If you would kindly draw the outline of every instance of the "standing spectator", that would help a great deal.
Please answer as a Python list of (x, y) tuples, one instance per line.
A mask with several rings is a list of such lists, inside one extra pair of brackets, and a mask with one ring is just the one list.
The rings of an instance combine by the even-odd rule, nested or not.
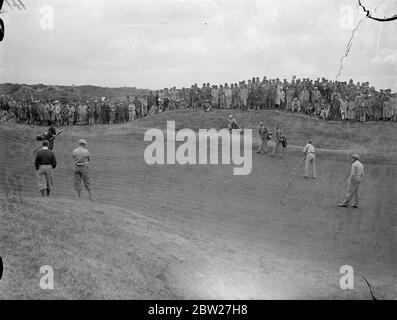
[(77, 119), (77, 124), (82, 125), (83, 123), (83, 105), (81, 104), (79, 104), (77, 108), (77, 112), (78, 116)]
[(383, 108), (382, 117), (383, 121), (390, 121), (392, 116), (392, 112), (390, 100), (388, 99), (383, 102)]
[(219, 108), (219, 90), (217, 86), (215, 85), (214, 85), (211, 91), (211, 103), (214, 108)]
[(103, 97), (102, 100), (102, 106), (101, 123), (104, 124), (109, 124), (109, 113), (110, 109), (105, 97)]
[(111, 124), (115, 123), (116, 117), (116, 107), (114, 102), (111, 102), (109, 108), (109, 124)]
[(250, 110), (253, 108), (254, 98), (254, 87), (255, 83), (250, 80), (248, 80), (248, 84), (247, 89), (248, 89), (247, 104), (247, 109)]
[(393, 97), (391, 98), (392, 112), (392, 121), (397, 122), (397, 97)]
[(82, 109), (81, 106), (82, 105), (81, 102), (74, 102), (75, 106), (74, 118), (74, 122), (73, 125), (79, 124), (80, 119), (81, 117), (79, 112), (79, 108), (80, 110)]
[(348, 103), (349, 102), (344, 99), (341, 99), (340, 108), (341, 120), (343, 121), (347, 120)]
[(65, 103), (63, 103), (61, 107), (61, 124), (62, 126), (66, 126), (68, 123), (68, 118), (69, 108), (67, 104)]
[(254, 110), (259, 110), (262, 102), (262, 93), (261, 88), (259, 83), (255, 83), (253, 90), (253, 102)]
[(339, 95), (333, 95), (333, 97), (330, 106), (330, 112), (329, 116), (330, 120), (339, 120), (341, 119), (340, 114), (341, 103)]
[(39, 122), (38, 111), (38, 101), (33, 101), (31, 105), (31, 124), (37, 125)]
[(282, 109), (283, 103), (284, 105), (285, 98), (285, 94), (283, 88), (284, 87), (280, 84), (278, 84), (277, 87), (276, 96), (276, 100), (275, 104), (277, 108)]
[(47, 100), (46, 104), (44, 106), (43, 112), (43, 116), (44, 122), (48, 124), (50, 121), (51, 123), (51, 107), (48, 100)]
[(354, 107), (355, 105), (353, 100), (352, 102), (352, 99), (350, 95), (348, 95), (347, 98), (347, 118), (346, 116), (347, 121), (351, 122), (354, 121), (355, 117), (354, 112)]
[(73, 103), (72, 103), (69, 108), (68, 117), (68, 125), (74, 125), (75, 123), (75, 107)]
[(81, 111), (82, 111), (82, 123), (83, 125), (87, 125), (88, 123), (88, 104), (90, 103), (87, 99), (86, 103), (83, 103)]
[(94, 104), (90, 104), (88, 108), (88, 119), (89, 125), (91, 125), (95, 124), (95, 115), (96, 111), (95, 106)]
[(33, 124), (32, 108), (32, 102), (27, 102), (27, 124)]
[[(135, 106), (133, 102), (130, 102), (128, 106), (129, 114), (129, 121), (134, 121), (132, 120), (136, 119), (136, 111)], [(157, 104), (153, 104), (150, 109), (151, 110), (158, 107), (155, 105)], [(150, 113), (152, 111), (149, 111), (149, 115)]]
[(287, 110), (291, 111), (292, 109), (292, 103), (294, 99), (294, 89), (292, 87), (288, 86), (287, 86), (285, 90), (286, 107), (286, 111)]
[(248, 89), (244, 81), (241, 85), (239, 93), (241, 104), (241, 110), (247, 111), (248, 95)]
[(232, 105), (232, 92), (228, 84), (226, 82), (224, 90), (225, 107), (228, 109), (230, 109)]
[(274, 106), (276, 101), (277, 89), (276, 85), (274, 82), (274, 80), (273, 80), (269, 83), (268, 92), (268, 96), (267, 109), (272, 109)]
[(56, 101), (52, 103), (50, 103), (50, 110), (49, 108), (50, 115), (50, 119), (51, 123), (56, 125), (56, 115), (55, 104), (58, 102)]
[(97, 124), (101, 124), (102, 122), (101, 116), (102, 114), (102, 104), (97, 100), (95, 100), (95, 123)]
[(117, 123), (121, 123), (122, 121), (122, 107), (120, 102), (117, 102), (115, 105), (115, 121), (113, 122)]
[(211, 104), (212, 95), (212, 91), (210, 83), (207, 83), (207, 85), (205, 91), (205, 99), (207, 103)]
[(238, 84), (231, 84), (232, 98), (232, 108), (239, 109), (240, 109), (239, 89), (240, 88), (236, 85)]
[(38, 121), (39, 125), (41, 125), (41, 127), (44, 123), (44, 104), (41, 102), (39, 102), (37, 107)]
[(61, 106), (59, 101), (58, 100), (54, 102), (54, 112), (55, 116), (54, 117), (55, 121), (55, 125), (59, 127), (61, 124), (62, 119), (61, 116)]
[(89, 195), (89, 199), (92, 200), (92, 187), (88, 170), (88, 166), (90, 161), (91, 156), (89, 152), (86, 148), (87, 142), (83, 139), (79, 139), (79, 147), (73, 150), (72, 156), (73, 158), (75, 168), (74, 173), (74, 187), (76, 191), (79, 198), (81, 198), (82, 184), (84, 184), (84, 186)]
[(134, 102), (136, 114), (137, 119), (138, 118), (142, 118), (142, 104), (140, 100), (139, 100), (137, 96), (135, 96), (134, 98)]
[(308, 110), (308, 106), (310, 98), (309, 91), (305, 88), (307, 87), (303, 87), (303, 89), (300, 94), (299, 98), (301, 107), (301, 109), (305, 114)]
[(226, 101), (224, 89), (222, 85), (220, 85), (219, 92), (219, 105), (221, 109), (224, 109), (226, 104)]

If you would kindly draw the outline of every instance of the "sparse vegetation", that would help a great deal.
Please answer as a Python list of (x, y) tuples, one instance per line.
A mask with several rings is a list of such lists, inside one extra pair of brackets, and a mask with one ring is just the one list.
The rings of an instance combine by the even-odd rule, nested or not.
[(109, 99), (120, 100), (125, 100), (127, 96), (144, 95), (148, 94), (149, 90), (145, 89), (138, 89), (134, 87), (129, 87), (111, 88), (88, 85), (80, 86), (73, 86), (47, 85), (39, 84), (35, 85), (17, 84), (6, 83), (4, 84), (0, 84), (0, 95), (11, 95), (17, 99), (30, 99), (33, 97), (36, 101), (37, 99), (44, 100), (53, 100), (61, 98), (70, 99), (85, 99), (88, 97), (98, 99), (104, 96)]

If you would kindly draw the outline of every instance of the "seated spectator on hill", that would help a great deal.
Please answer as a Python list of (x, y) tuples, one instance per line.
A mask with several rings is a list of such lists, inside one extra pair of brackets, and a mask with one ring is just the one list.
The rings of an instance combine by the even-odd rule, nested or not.
[(294, 98), (291, 104), (291, 111), (294, 112), (299, 112), (301, 111), (301, 107), (300, 100), (297, 99), (299, 98)]

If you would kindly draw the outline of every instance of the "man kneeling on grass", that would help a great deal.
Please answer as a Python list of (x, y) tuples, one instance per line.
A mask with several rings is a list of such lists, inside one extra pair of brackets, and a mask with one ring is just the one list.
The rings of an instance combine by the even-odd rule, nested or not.
[(92, 188), (88, 171), (88, 166), (90, 159), (90, 155), (89, 151), (85, 148), (87, 144), (86, 140), (80, 139), (79, 142), (79, 147), (73, 150), (73, 160), (75, 165), (74, 178), (74, 186), (79, 198), (81, 197), (82, 183), (84, 183), (84, 186), (87, 191), (89, 195), (90, 200), (92, 200), (92, 194), (91, 190)]
[(35, 160), (35, 167), (38, 172), (38, 183), (39, 187), (42, 197), (48, 196), (50, 195), (50, 191), (53, 185), (53, 181), (52, 170), (56, 168), (57, 162), (54, 153), (48, 149), (50, 143), (46, 140), (42, 142), (43, 148), (37, 152)]

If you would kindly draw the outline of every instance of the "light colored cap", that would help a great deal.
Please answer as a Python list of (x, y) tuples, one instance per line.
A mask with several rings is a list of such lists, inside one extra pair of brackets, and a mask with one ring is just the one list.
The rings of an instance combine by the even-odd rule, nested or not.
[(233, 118), (234, 116), (233, 115), (229, 115), (229, 118)]
[(80, 145), (83, 145), (81, 144), (86, 145), (87, 144), (86, 140), (82, 139), (80, 139), (79, 142)]
[(356, 160), (359, 160), (360, 159), (359, 155), (355, 154), (356, 155), (352, 155), (352, 158)]

